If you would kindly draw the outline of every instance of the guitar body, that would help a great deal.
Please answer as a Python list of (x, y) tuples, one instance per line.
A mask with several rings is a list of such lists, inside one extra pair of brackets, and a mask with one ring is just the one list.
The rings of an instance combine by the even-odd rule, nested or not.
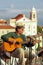
[[(19, 43), (20, 44), (13, 43), (9, 44), (11, 43), (5, 42), (3, 43), (4, 47), (4, 49), (8, 52), (10, 52), (16, 49), (17, 48), (21, 48), (22, 44), (21, 46), (20, 42), (24, 42), (23, 41), (21, 38), (17, 38), (15, 39), (17, 43), (18, 41)], [(14, 40), (12, 37), (11, 40)]]

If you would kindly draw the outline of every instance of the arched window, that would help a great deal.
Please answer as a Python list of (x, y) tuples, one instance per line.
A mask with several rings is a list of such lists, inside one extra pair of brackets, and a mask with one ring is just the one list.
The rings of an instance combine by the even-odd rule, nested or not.
[(33, 14), (33, 18), (35, 18), (35, 14)]
[(2, 31), (2, 34), (4, 34), (4, 31)]

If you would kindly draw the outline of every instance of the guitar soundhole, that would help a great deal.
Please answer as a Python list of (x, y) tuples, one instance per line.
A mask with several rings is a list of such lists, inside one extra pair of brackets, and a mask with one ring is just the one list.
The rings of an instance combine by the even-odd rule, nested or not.
[(10, 45), (10, 49), (13, 43), (8, 44)]
[(16, 44), (19, 44), (19, 42), (16, 42)]

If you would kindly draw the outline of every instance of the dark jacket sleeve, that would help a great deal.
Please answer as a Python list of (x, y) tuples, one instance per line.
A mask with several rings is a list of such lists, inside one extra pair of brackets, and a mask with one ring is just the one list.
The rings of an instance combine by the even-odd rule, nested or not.
[(9, 37), (12, 37), (12, 33), (7, 33), (9, 34), (2, 35), (1, 38), (2, 40), (7, 42)]

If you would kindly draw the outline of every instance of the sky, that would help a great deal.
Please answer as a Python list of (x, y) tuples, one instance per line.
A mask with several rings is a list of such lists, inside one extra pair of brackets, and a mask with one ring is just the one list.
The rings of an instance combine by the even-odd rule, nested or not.
[(25, 14), (28, 18), (30, 14), (30, 11), (34, 6), (37, 12), (38, 25), (39, 25), (43, 26), (43, 0), (0, 0), (0, 19), (9, 19), (18, 15), (19, 14)]

